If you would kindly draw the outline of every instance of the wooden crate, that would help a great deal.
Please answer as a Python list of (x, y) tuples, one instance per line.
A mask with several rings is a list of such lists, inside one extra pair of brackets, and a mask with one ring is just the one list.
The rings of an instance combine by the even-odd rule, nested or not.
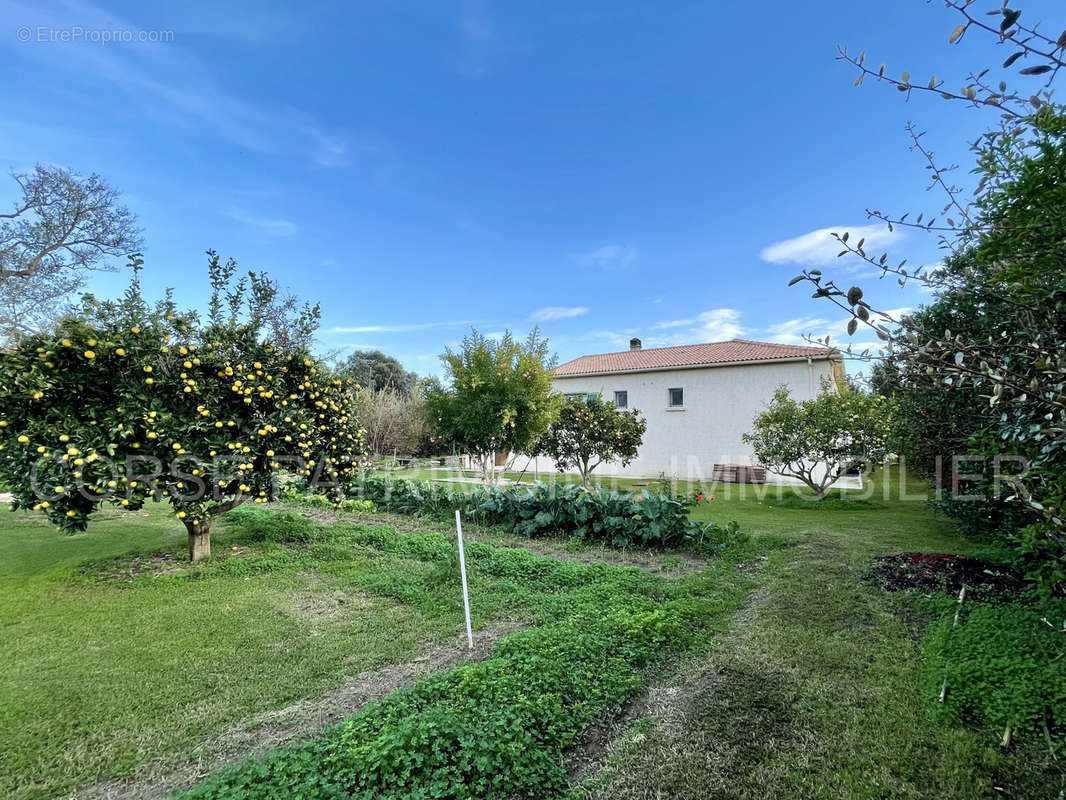
[(736, 464), (715, 464), (712, 470), (711, 482), (762, 484), (766, 482), (766, 468), (759, 466)]

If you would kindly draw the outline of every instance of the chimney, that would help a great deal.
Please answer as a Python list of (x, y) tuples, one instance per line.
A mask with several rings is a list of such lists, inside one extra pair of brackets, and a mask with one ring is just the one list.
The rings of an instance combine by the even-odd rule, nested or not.
[(642, 346), (641, 340), (638, 338), (632, 338), (630, 341), (630, 351), (637, 351), (641, 350)]

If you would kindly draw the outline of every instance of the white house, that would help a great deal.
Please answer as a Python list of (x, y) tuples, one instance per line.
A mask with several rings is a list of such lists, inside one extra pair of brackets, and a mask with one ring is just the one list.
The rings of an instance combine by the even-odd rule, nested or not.
[(820, 393), (823, 380), (835, 387), (844, 376), (841, 354), (834, 349), (740, 340), (660, 348), (642, 349), (640, 339), (632, 339), (629, 351), (583, 356), (563, 364), (554, 371), (554, 389), (566, 395), (598, 394), (621, 408), (639, 409), (647, 418), (647, 430), (638, 457), (625, 468), (615, 464), (602, 464), (596, 474), (655, 477), (662, 473), (684, 479), (709, 480), (715, 464), (753, 464), (751, 448), (741, 441), (757, 413), (766, 407), (778, 385), (787, 385), (798, 401)]

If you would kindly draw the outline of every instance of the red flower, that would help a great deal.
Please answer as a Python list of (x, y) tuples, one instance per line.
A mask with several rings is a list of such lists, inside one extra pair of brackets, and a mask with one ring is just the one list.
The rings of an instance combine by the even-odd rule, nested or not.
[(698, 493), (696, 497), (697, 501), (701, 501), (703, 500), (703, 496), (702, 493)]

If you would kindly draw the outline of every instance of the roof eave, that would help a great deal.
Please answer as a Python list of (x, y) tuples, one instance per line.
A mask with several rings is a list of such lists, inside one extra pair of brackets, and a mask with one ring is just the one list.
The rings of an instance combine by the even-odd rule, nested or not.
[(736, 366), (772, 364), (827, 360), (831, 361), (841, 356), (837, 350), (814, 355), (764, 359), (750, 359), (737, 361), (668, 366), (647, 367), (631, 369), (619, 369), (569, 373), (563, 375), (553, 374), (554, 378), (562, 379), (603, 375), (627, 374), (640, 373), (714, 368)]

